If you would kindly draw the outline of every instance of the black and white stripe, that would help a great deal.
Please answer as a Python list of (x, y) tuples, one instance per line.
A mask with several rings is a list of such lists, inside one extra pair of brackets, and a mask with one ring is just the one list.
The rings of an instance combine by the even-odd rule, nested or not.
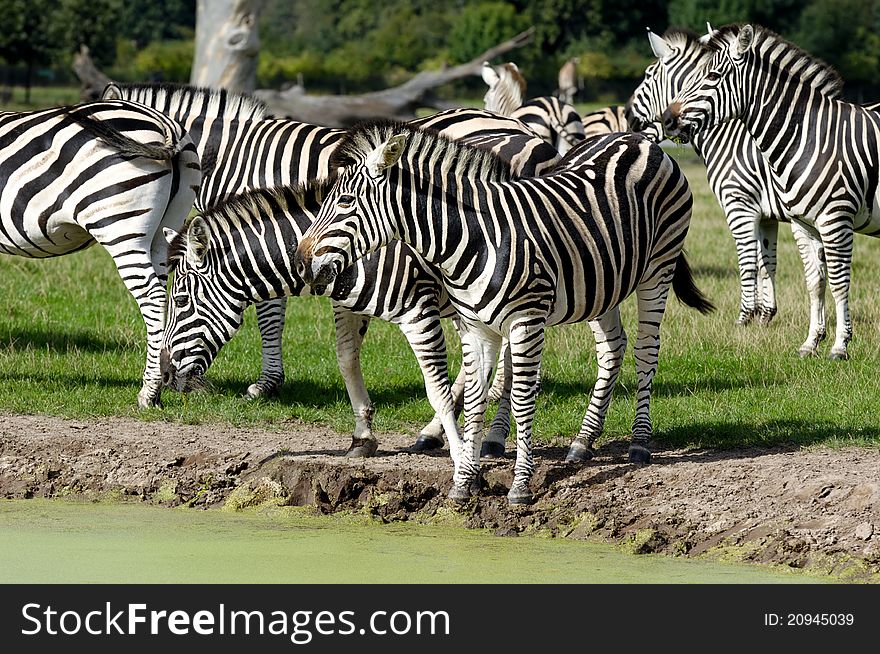
[[(771, 171), (772, 180), (785, 210), (803, 231), (819, 241), (827, 269), (827, 276), (836, 307), (836, 333), (830, 358), (847, 358), (852, 329), (848, 300), (854, 232), (880, 236), (880, 113), (835, 98), (842, 81), (833, 69), (772, 32), (760, 27), (731, 25), (719, 30), (707, 44), (713, 54), (701, 72), (688, 80), (678, 97), (663, 114), (665, 130), (673, 136), (689, 136), (738, 118), (752, 138)], [(802, 355), (814, 354), (825, 333), (823, 298), (813, 292), (810, 332), (800, 351)]]
[(482, 69), (482, 76), (489, 88), (484, 97), (484, 108), (489, 111), (517, 119), (564, 155), (569, 149), (584, 139), (584, 126), (576, 109), (571, 105), (555, 97), (546, 96), (525, 100), (526, 82), (516, 65), (510, 62), (495, 67), (484, 61)]
[(534, 469), (530, 438), (545, 326), (589, 320), (596, 339), (599, 374), (580, 433), (568, 453), (571, 460), (588, 459), (601, 429), (626, 346), (618, 308), (622, 300), (635, 291), (639, 307), (639, 331), (636, 343), (638, 385), (631, 460), (646, 462), (651, 456), (646, 446), (652, 433), (649, 411), (650, 390), (659, 352), (659, 326), (670, 284), (685, 302), (704, 311), (712, 308), (694, 286), (681, 251), (693, 204), (687, 182), (673, 160), (642, 136), (626, 133), (594, 138), (574, 148), (555, 169), (542, 177), (486, 182), (504, 175), (504, 162), (490, 154), (399, 123), (382, 122), (353, 129), (336, 151), (338, 176), (315, 221), (304, 236), (296, 253), (297, 266), (308, 283), (327, 284), (356, 260), (395, 239), (402, 240), (440, 270), (451, 302), (459, 314), (467, 379), (465, 394), (465, 433), (460, 449), (451, 448), (455, 469), (451, 497), (469, 497), (477, 479), (488, 378), (503, 336), (509, 338), (510, 396), (517, 432), (517, 459), (509, 499), (513, 502), (530, 502), (529, 482)]
[[(318, 209), (323, 188), (318, 182), (305, 186), (253, 191), (212, 209), (192, 221), (184, 233), (174, 236), (171, 257), (175, 268), (169, 323), (163, 359), (166, 383), (180, 390), (188, 389), (199, 380), (221, 348), (241, 326), (244, 310), (249, 304), (311, 292), (289, 263), (292, 253)], [(372, 455), (378, 445), (371, 431), (373, 410), (361, 373), (359, 352), (369, 319), (375, 316), (399, 325), (420, 362), (430, 400), (438, 415), (422, 433), (423, 439), (441, 446), (444, 432), (454, 443), (457, 438), (455, 402), (449, 399), (445, 344), (440, 318), (454, 316), (436, 273), (407, 247), (397, 243), (347, 271), (332, 288), (311, 290), (331, 294), (337, 326), (337, 357), (357, 421), (350, 455)], [(499, 153), (514, 152), (513, 173), (534, 175), (559, 160), (555, 150), (513, 120), (479, 110), (465, 109), (442, 113), (416, 122), (428, 129), (459, 137)], [(498, 433), (502, 444), (506, 431)]]
[(138, 304), (147, 330), (147, 356), (138, 403), (143, 408), (158, 404), (160, 391), (159, 353), (164, 332), (166, 267), (166, 244), (161, 228), (179, 229), (193, 205), (201, 178), (198, 155), (192, 141), (181, 126), (158, 112), (127, 102), (99, 102), (23, 113), (5, 112), (0, 117), (0, 253), (33, 258), (53, 257), (76, 252), (99, 242), (110, 254), (125, 285)]

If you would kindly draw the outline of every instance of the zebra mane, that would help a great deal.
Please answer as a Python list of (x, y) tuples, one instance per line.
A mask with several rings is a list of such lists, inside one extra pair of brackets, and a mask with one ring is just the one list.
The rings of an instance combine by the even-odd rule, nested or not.
[[(844, 82), (838, 72), (830, 65), (772, 31), (758, 25), (754, 25), (754, 49), (763, 53), (773, 51), (775, 61), (779, 63), (780, 67), (795, 78), (829, 96), (841, 93)], [(737, 38), (744, 24), (738, 23), (724, 26), (718, 29), (714, 36), (708, 41), (707, 46), (710, 50), (719, 51), (730, 46)]]
[(172, 107), (187, 106), (198, 100), (202, 103), (204, 117), (213, 118), (260, 120), (264, 118), (266, 113), (266, 106), (264, 102), (249, 94), (213, 88), (198, 87), (182, 84), (158, 83), (136, 83), (134, 84), (116, 84), (122, 91), (128, 94), (127, 99), (137, 102), (149, 99), (149, 103), (160, 103)]
[(518, 87), (521, 96), (525, 98), (527, 86), (527, 82), (516, 66), (512, 62), (502, 64), (496, 67), (496, 70), (501, 69), (505, 73), (500, 76), (502, 82)]
[[(316, 214), (324, 198), (330, 190), (335, 181), (335, 177), (313, 180), (299, 184), (267, 188), (252, 189), (219, 201), (197, 215), (210, 226), (221, 221), (232, 225), (261, 220), (271, 220), (278, 212), (291, 213), (297, 210), (308, 210)], [(186, 254), (188, 228), (195, 215), (187, 218), (183, 227), (169, 245), (166, 265), (170, 269), (175, 261)], [(251, 220), (252, 216), (258, 220)]]
[(488, 176), (509, 179), (514, 177), (510, 163), (490, 150), (477, 146), (454, 141), (431, 129), (425, 129), (403, 122), (391, 120), (379, 120), (360, 123), (348, 131), (334, 150), (330, 159), (330, 176), (335, 177), (341, 167), (351, 166), (364, 161), (373, 150), (393, 136), (404, 132), (408, 134), (403, 154), (414, 151), (429, 152), (432, 160), (442, 160), (442, 168), (460, 178), (477, 175), (484, 179)]
[(700, 40), (700, 35), (693, 31), (685, 28), (670, 28), (663, 33), (662, 38), (674, 47), (678, 47), (684, 50), (690, 47), (704, 47)]

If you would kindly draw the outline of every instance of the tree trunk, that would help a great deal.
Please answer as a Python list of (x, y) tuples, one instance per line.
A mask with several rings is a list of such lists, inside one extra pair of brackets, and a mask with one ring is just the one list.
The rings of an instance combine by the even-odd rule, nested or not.
[(236, 91), (251, 92), (256, 88), (257, 59), (260, 46), (257, 28), (258, 18), (266, 0), (198, 0), (194, 59), (190, 80), (193, 85), (205, 87), (224, 88)]
[(84, 102), (93, 101), (100, 98), (106, 85), (111, 81), (109, 77), (102, 72), (96, 67), (89, 54), (89, 49), (86, 45), (82, 44), (79, 52), (74, 55), (72, 64), (72, 68), (81, 82), (81, 97)]
[(470, 75), (480, 75), (483, 62), (529, 43), (535, 28), (531, 28), (510, 39), (491, 48), (467, 63), (437, 71), (423, 71), (401, 85), (380, 91), (358, 95), (307, 95), (301, 86), (294, 86), (285, 91), (259, 90), (254, 94), (266, 103), (269, 113), (276, 116), (285, 116), (306, 122), (335, 127), (348, 127), (359, 121), (380, 118), (392, 118), (407, 120), (415, 117), (415, 109), (421, 106), (437, 106), (436, 102), (426, 100), (431, 90), (448, 82)]

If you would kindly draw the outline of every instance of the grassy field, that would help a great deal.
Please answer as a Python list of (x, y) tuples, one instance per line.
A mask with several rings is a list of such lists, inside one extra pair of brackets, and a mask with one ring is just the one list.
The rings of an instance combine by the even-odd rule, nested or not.
[[(695, 211), (686, 246), (699, 284), (719, 308), (716, 314), (706, 318), (670, 299), (663, 326), (663, 341), (652, 410), (657, 439), (665, 446), (733, 446), (788, 444), (880, 444), (880, 395), (877, 381), (880, 359), (879, 240), (860, 237), (856, 241), (851, 305), (855, 332), (850, 361), (802, 360), (794, 354), (807, 333), (807, 299), (800, 263), (789, 229), (780, 228), (779, 314), (770, 328), (734, 327), (739, 298), (734, 247), (722, 214), (706, 184), (704, 170), (688, 148), (671, 150), (684, 168), (695, 194)], [(164, 392), (164, 408), (138, 413), (135, 407), (145, 348), (143, 323), (105, 251), (94, 248), (78, 254), (45, 261), (0, 256), (0, 277), (6, 310), (0, 320), (0, 412), (52, 414), (79, 418), (98, 415), (138, 416), (146, 420), (255, 424), (282, 429), (289, 417), (328, 424), (343, 432), (353, 427), (348, 400), (334, 360), (332, 311), (324, 298), (295, 299), (289, 304), (285, 338), (287, 382), (279, 401), (246, 402), (240, 396), (260, 370), (259, 340), (252, 308), (239, 335), (225, 348), (209, 373), (216, 392), (192, 396), (186, 406), (176, 393)], [(565, 443), (578, 431), (596, 369), (592, 337), (587, 324), (551, 328), (544, 360), (543, 389), (538, 401), (536, 435), (541, 441)], [(366, 380), (377, 408), (376, 429), (416, 431), (431, 415), (416, 362), (398, 328), (375, 321), (367, 337), (363, 357)], [(630, 351), (609, 414), (604, 440), (627, 438), (634, 411), (635, 370)], [(624, 304), (624, 323), (631, 336), (635, 335), (634, 301)], [(458, 369), (460, 354), (455, 334), (448, 330), (453, 371)]]

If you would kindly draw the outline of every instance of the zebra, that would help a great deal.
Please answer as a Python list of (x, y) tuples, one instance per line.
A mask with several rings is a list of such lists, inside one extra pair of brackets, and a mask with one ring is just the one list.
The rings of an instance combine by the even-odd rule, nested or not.
[(618, 132), (624, 132), (629, 131), (628, 121), (626, 115), (626, 106), (612, 105), (584, 114), (581, 118), (584, 129), (584, 133), (587, 138), (597, 135)]
[[(104, 98), (123, 98), (154, 108), (182, 123), (189, 131), (203, 160), (204, 179), (196, 207), (205, 210), (238, 193), (250, 189), (297, 184), (326, 178), (331, 151), (345, 131), (286, 119), (266, 119), (264, 103), (250, 95), (181, 85), (157, 84), (109, 84), (104, 91)], [(557, 154), (533, 140), (525, 140), (516, 125), (469, 109), (446, 111), (420, 120), (426, 124), (445, 132), (453, 138), (468, 138), (469, 142), (491, 148), (507, 159), (524, 175), (538, 174), (555, 163)], [(246, 389), (246, 398), (269, 397), (277, 394), (284, 382), (282, 342), (286, 308), (286, 295), (255, 304), (261, 339), (262, 360), (260, 377)], [(433, 433), (435, 438), (424, 441), (423, 445), (441, 446), (440, 425), (435, 421), (425, 434)]]
[[(456, 411), (464, 381), (463, 372), (454, 383), (452, 406), (446, 403), (448, 388), (445, 344), (440, 318), (453, 318), (455, 313), (445, 296), (438, 274), (408, 247), (397, 244), (350, 268), (331, 289), (309, 289), (290, 265), (290, 255), (320, 206), (322, 182), (312, 182), (304, 186), (257, 189), (220, 204), (196, 218), (180, 233), (169, 230), (169, 263), (174, 269), (168, 325), (162, 360), (164, 383), (182, 392), (201, 385), (201, 376), (242, 323), (244, 309), (250, 304), (276, 298), (326, 291), (332, 298), (337, 335), (337, 358), (354, 411), (356, 428), (347, 456), (373, 456), (378, 444), (372, 433), (373, 408), (361, 374), (359, 352), (371, 316), (398, 324), (417, 357), (424, 376), (428, 398), (438, 415), (422, 432), (411, 450), (422, 451), (442, 446), (444, 432), (452, 445), (457, 441)], [(497, 153), (511, 155), (513, 173), (535, 175), (559, 160), (556, 151), (514, 120), (472, 109), (457, 109), (415, 121), (419, 125), (493, 149)], [(502, 450), (507, 428), (500, 420), (494, 436)]]
[[(250, 95), (222, 90), (167, 84), (125, 84), (111, 83), (104, 89), (103, 98), (129, 100), (155, 109), (184, 125), (190, 134), (202, 159), (203, 182), (195, 205), (198, 210), (203, 211), (232, 196), (248, 189), (295, 184), (326, 176), (331, 151), (345, 131), (286, 119), (268, 119), (263, 102)], [(262, 361), (259, 378), (246, 389), (246, 398), (270, 397), (278, 393), (284, 381), (282, 342), (286, 308), (286, 296), (255, 305), (261, 340)]]
[[(742, 326), (754, 321), (763, 326), (769, 325), (777, 312), (775, 282), (779, 222), (792, 222), (774, 189), (769, 168), (743, 124), (738, 121), (732, 121), (697, 136), (692, 142), (695, 152), (705, 164), (709, 185), (724, 213), (736, 246), (740, 283), (740, 305), (736, 324)], [(690, 77), (698, 73), (711, 56), (702, 39), (688, 30), (672, 29), (659, 36), (648, 30), (648, 39), (657, 60), (646, 69), (644, 79), (635, 90), (627, 105), (628, 119), (633, 131), (643, 131), (659, 141), (664, 137), (657, 119)], [(805, 268), (818, 270), (818, 260), (811, 265), (805, 260)], [(809, 248), (803, 251), (809, 255), (816, 250)]]
[(33, 258), (47, 258), (77, 252), (99, 243), (108, 251), (127, 289), (137, 303), (146, 328), (146, 361), (137, 402), (141, 409), (160, 403), (161, 380), (159, 358), (165, 320), (166, 244), (160, 228), (180, 228), (193, 205), (201, 178), (199, 158), (190, 137), (181, 126), (158, 112), (126, 101), (90, 103), (25, 112), (3, 112), (0, 116), (0, 253)]
[(682, 250), (692, 205), (691, 190), (676, 163), (658, 146), (638, 134), (597, 136), (575, 147), (553, 170), (540, 177), (502, 182), (486, 180), (503, 173), (504, 162), (491, 154), (402, 123), (386, 121), (359, 126), (348, 134), (333, 154), (337, 178), (316, 219), (300, 242), (295, 255), (296, 268), (308, 284), (327, 285), (354, 261), (395, 239), (402, 240), (440, 270), (451, 302), (459, 315), (467, 380), (465, 391), (465, 431), (459, 450), (450, 447), (455, 470), (449, 497), (459, 500), (470, 496), (478, 482), (481, 433), (487, 393), (487, 379), (503, 335), (509, 339), (510, 397), (517, 430), (517, 452), (513, 483), (507, 497), (510, 503), (530, 503), (532, 495), (528, 484), (533, 472), (531, 432), (545, 326), (590, 320), (596, 342), (599, 374), (580, 433), (569, 449), (567, 461), (591, 459), (592, 446), (601, 429), (626, 346), (618, 304), (635, 290), (638, 300), (639, 324), (636, 351), (638, 377), (637, 408), (629, 454), (631, 462), (650, 462), (650, 391), (659, 351), (659, 326), (670, 284), (685, 303), (705, 312), (713, 308), (694, 284)]
[[(846, 360), (852, 329), (848, 300), (854, 232), (880, 236), (880, 152), (877, 145), (880, 134), (880, 113), (838, 99), (828, 89), (839, 90), (842, 81), (834, 69), (764, 27), (731, 25), (720, 29), (707, 44), (713, 55), (701, 73), (688, 80), (673, 103), (662, 114), (664, 129), (672, 136), (688, 138), (714, 126), (739, 118), (768, 164), (782, 202), (799, 226), (820, 239), (827, 269), (827, 278), (836, 306), (836, 332), (829, 358)], [(811, 311), (810, 332), (799, 352), (813, 355), (825, 335), (824, 312)]]
[(584, 127), (580, 116), (572, 105), (550, 96), (538, 97), (525, 101), (526, 82), (516, 65), (510, 62), (497, 66), (491, 66), (488, 62), (484, 62), (481, 71), (483, 79), (489, 87), (484, 97), (484, 109), (517, 119), (555, 148), (563, 155), (572, 147), (584, 139)]

